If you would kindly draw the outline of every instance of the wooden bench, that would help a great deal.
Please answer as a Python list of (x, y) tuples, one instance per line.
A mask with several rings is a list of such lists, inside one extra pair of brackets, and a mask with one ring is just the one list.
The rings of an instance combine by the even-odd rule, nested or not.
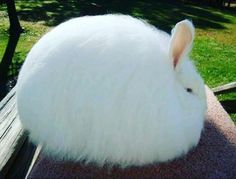
[[(40, 154), (41, 147), (39, 146), (37, 147), (31, 143), (28, 139), (28, 133), (24, 131), (20, 121), (18, 117), (16, 107), (16, 103), (15, 88), (13, 88), (11, 92), (0, 102), (0, 178), (23, 178), (28, 175), (36, 176), (44, 171), (45, 171), (45, 176), (51, 177), (44, 167), (52, 168), (53, 170), (57, 171), (62, 168), (64, 172), (72, 172), (70, 167), (78, 169), (70, 176), (79, 175), (78, 171), (84, 172), (85, 167), (64, 162), (60, 163), (51, 160)], [(228, 130), (233, 136), (226, 138), (222, 138), (222, 142), (225, 144), (220, 144), (220, 141), (217, 141), (221, 134), (216, 138), (214, 139), (219, 148), (223, 150), (222, 145), (230, 144), (230, 147), (232, 144), (235, 148), (229, 147), (231, 152), (234, 151), (232, 156), (236, 158), (236, 140), (233, 144), (231, 140), (236, 139), (236, 129), (232, 122), (225, 112), (223, 110), (224, 116), (227, 118), (225, 124), (222, 120), (222, 115), (216, 115), (218, 122), (213, 121), (214, 117), (208, 116), (210, 119), (210, 123), (205, 125), (205, 133), (202, 134), (204, 139), (200, 141), (200, 147), (203, 148), (208, 146), (208, 144), (206, 145), (205, 139), (209, 140), (222, 131), (222, 135), (227, 136)], [(128, 172), (126, 171), (115, 170), (116, 172), (112, 174), (108, 174), (103, 170), (105, 169), (99, 170), (95, 168), (88, 167), (86, 170), (86, 175), (94, 177), (99, 176), (99, 171), (103, 177), (110, 176), (118, 176), (130, 175), (129, 171), (135, 172), (131, 175), (135, 177), (139, 176), (135, 174), (140, 170), (132, 169), (131, 168)], [(176, 161), (178, 162), (171, 163), (170, 166), (176, 167), (187, 161)], [(148, 169), (145, 168), (139, 171), (144, 171), (145, 176), (149, 177), (152, 176)], [(213, 103), (208, 101), (208, 105), (210, 105), (211, 114), (214, 113), (214, 104), (217, 100)], [(231, 161), (230, 167), (233, 162), (233, 165), (236, 172), (236, 162)], [(165, 174), (166, 166), (161, 165), (161, 170), (162, 168)], [(160, 172), (159, 167), (155, 168), (156, 172)], [(185, 171), (185, 168), (181, 168), (177, 171)], [(193, 157), (190, 155), (196, 155), (199, 153), (197, 151), (196, 154), (190, 154), (189, 158)], [(30, 172), (33, 167), (34, 169), (31, 175)], [(223, 123), (219, 125), (217, 122)], [(210, 153), (207, 157), (211, 157)], [(171, 171), (169, 171), (170, 177), (171, 175)], [(188, 160), (188, 155), (186, 159), (183, 160)], [(210, 90), (207, 90), (209, 94)], [(210, 96), (214, 96), (211, 93)], [(172, 172), (176, 172), (174, 169)], [(215, 146), (213, 145), (211, 149)], [(227, 158), (230, 160), (230, 157)], [(34, 164), (36, 165), (34, 168)], [(56, 171), (55, 173), (56, 178)]]
[[(234, 92), (236, 92), (236, 82), (233, 82), (220, 86), (217, 87), (212, 89), (212, 91), (213, 91), (215, 95), (226, 94)], [(228, 113), (236, 113), (236, 99), (229, 99), (231, 100), (226, 100), (220, 101), (221, 104)]]
[(29, 142), (27, 132), (23, 130), (22, 125), (17, 114), (16, 103), (15, 88), (13, 88), (9, 94), (0, 102), (0, 178), (24, 178), (27, 173), (32, 161), (36, 148), (33, 144)]

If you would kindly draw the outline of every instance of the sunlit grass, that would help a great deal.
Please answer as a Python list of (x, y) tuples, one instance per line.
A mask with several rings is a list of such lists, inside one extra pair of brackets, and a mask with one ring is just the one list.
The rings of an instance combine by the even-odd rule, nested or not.
[[(9, 75), (17, 75), (19, 68), (23, 62), (27, 54), (34, 44), (39, 40), (41, 36), (51, 29), (39, 22), (32, 22), (20, 21), (22, 28), (23, 26), (24, 31), (21, 35), (19, 40), (17, 46), (14, 57), (13, 58), (12, 64), (10, 67)], [(1, 18), (0, 25), (0, 59), (2, 59), (3, 54), (5, 50), (8, 40), (8, 31), (9, 25), (8, 18), (2, 16)]]

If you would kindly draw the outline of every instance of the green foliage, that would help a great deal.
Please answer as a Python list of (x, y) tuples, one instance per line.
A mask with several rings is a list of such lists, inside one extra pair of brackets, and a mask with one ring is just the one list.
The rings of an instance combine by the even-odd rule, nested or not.
[(196, 65), (200, 72), (202, 76), (210, 87), (214, 87), (220, 85), (230, 82), (235, 81), (236, 79), (236, 46), (229, 44), (225, 44), (209, 37), (199, 36), (195, 41), (195, 45), (193, 49), (192, 56), (196, 62)]
[[(19, 69), (23, 62), (27, 54), (32, 47), (43, 34), (49, 30), (49, 27), (46, 26), (38, 22), (31, 22), (21, 21), (21, 24), (25, 31), (21, 34), (15, 53), (9, 72), (9, 76), (14, 76), (18, 74)], [(4, 17), (5, 16), (0, 16), (1, 19), (0, 24), (0, 60), (1, 60), (7, 44), (8, 40), (8, 33), (9, 23), (8, 18)]]

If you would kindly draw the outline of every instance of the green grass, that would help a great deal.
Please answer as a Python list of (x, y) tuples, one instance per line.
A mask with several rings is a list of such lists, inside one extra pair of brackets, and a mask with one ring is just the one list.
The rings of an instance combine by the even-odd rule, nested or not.
[[(43, 34), (47, 32), (51, 28), (64, 21), (72, 17), (76, 17), (85, 12), (92, 14), (100, 14), (114, 12), (128, 14), (145, 19), (149, 22), (163, 30), (169, 32), (175, 23), (185, 18), (192, 19), (196, 27), (196, 37), (193, 50), (191, 56), (195, 63), (206, 84), (211, 88), (234, 81), (236, 81), (236, 11), (224, 11), (208, 7), (201, 7), (197, 5), (180, 3), (176, 1), (171, 2), (150, 0), (143, 1), (139, 0), (121, 1), (110, 1), (106, 0), (80, 1), (74, 0), (66, 1), (56, 0), (49, 0), (45, 1), (39, 0), (29, 1), (23, 0), (21, 1), (17, 0), (16, 5), (21, 24), (25, 31), (21, 36), (18, 44), (9, 75), (16, 75), (19, 68), (31, 48)], [(5, 6), (1, 4), (0, 9), (0, 58), (2, 57), (8, 38), (8, 29), (9, 25)], [(229, 95), (220, 95), (219, 100), (236, 98), (236, 92)], [(91, 5), (91, 1), (103, 5), (99, 8)], [(230, 115), (236, 124), (236, 115)]]
[[(32, 47), (44, 33), (48, 31), (50, 28), (46, 26), (39, 22), (33, 22), (21, 21), (20, 23), (24, 29), (24, 33), (22, 33), (18, 42), (12, 64), (10, 67), (9, 76), (12, 75), (17, 75), (19, 68), (22, 64), (27, 54)], [(1, 60), (7, 44), (8, 40), (8, 35), (9, 21), (6, 14), (3, 10), (1, 13), (0, 11), (0, 60)]]

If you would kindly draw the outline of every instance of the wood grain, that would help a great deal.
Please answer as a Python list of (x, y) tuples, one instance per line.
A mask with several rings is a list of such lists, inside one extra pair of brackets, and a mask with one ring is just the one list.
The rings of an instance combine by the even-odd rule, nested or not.
[(213, 91), (215, 95), (227, 93), (234, 92), (236, 92), (236, 82), (231, 82), (233, 83), (229, 83), (218, 87), (212, 89), (212, 91)]
[(27, 136), (27, 135), (24, 131), (21, 123), (17, 114), (16, 106), (15, 101), (15, 87), (0, 103), (0, 178), (4, 178), (4, 177), (10, 168), (14, 161), (25, 140)]

